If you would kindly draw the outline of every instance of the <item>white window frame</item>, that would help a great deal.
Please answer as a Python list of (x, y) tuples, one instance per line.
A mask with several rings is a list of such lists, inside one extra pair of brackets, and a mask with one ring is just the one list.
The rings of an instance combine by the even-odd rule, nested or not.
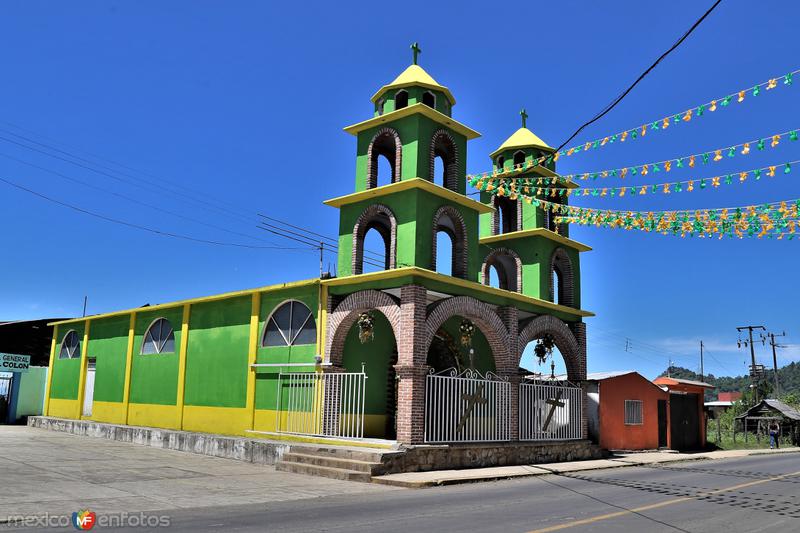
[[(81, 357), (81, 340), (76, 330), (70, 328), (64, 335), (60, 344), (59, 351), (58, 359), (72, 359)], [(78, 340), (72, 352), (71, 353), (68, 348), (66, 352), (66, 357), (62, 357), (62, 353), (64, 353), (64, 343), (68, 337), (73, 332)]]
[[(639, 426), (643, 425), (643, 400), (626, 400), (624, 402), (624, 425)], [(636, 419), (636, 414), (638, 414), (638, 421), (634, 420)]]
[[(171, 321), (165, 317), (158, 317), (152, 321), (146, 330), (142, 338), (142, 343), (140, 347), (139, 355), (155, 355), (176, 353), (174, 345), (174, 337), (175, 331)], [(155, 352), (146, 354), (143, 352), (147, 339), (148, 334), (156, 324), (162, 320), (166, 321), (169, 326), (172, 330), (173, 340), (173, 351), (164, 351), (164, 347), (166, 343), (166, 339), (161, 339), (161, 346), (154, 340)]]
[[(275, 306), (270, 314), (265, 321), (261, 336), (260, 345), (261, 348), (277, 348), (281, 346), (266, 346), (266, 339), (267, 329), (271, 320), (276, 324), (278, 332), (285, 343), (285, 347), (295, 346), (295, 342), (300, 333), (310, 320), (314, 323), (315, 336), (318, 336), (317, 324), (312, 309), (303, 301), (295, 299), (288, 299)], [(291, 340), (287, 339), (277, 322), (273, 318), (276, 312), (284, 306), (293, 303), (297, 303), (303, 306), (309, 311), (309, 315), (296, 331), (292, 335), (291, 327), (293, 315), (293, 310), (294, 306), (290, 306), (290, 311), (289, 320)]]

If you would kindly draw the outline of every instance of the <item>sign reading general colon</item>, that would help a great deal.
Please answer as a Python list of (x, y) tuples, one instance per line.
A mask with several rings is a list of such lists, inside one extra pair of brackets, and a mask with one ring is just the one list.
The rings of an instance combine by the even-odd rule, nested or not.
[(0, 353), (0, 371), (11, 372), (19, 372), (21, 373), (28, 372), (30, 365), (31, 355), (24, 355)]

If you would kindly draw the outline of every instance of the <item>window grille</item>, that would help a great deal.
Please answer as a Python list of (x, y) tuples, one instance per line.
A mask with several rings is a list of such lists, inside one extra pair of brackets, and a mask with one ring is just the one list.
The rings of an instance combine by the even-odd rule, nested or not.
[(63, 338), (59, 354), (59, 359), (70, 358), (75, 358), (80, 357), (81, 353), (80, 348), (80, 341), (77, 332), (74, 330), (69, 330)]
[(643, 401), (639, 400), (625, 400), (624, 409), (625, 409), (624, 424), (627, 425), (643, 425)]

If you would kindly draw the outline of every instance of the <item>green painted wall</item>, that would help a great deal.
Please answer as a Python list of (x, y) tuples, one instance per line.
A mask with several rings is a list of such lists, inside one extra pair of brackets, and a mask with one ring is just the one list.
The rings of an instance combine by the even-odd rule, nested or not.
[[(132, 361), (130, 393), (130, 402), (135, 403), (168, 405), (177, 405), (177, 385), (183, 306), (173, 308), (148, 312), (144, 311), (137, 313), (136, 319)], [(157, 319), (162, 317), (169, 320), (174, 330), (175, 340), (175, 351), (171, 353), (152, 354), (142, 355), (141, 350), (144, 334), (151, 324)]]
[(467, 237), (468, 271), (466, 279), (476, 280), (483, 257), (479, 257), (478, 248), (478, 214), (474, 210), (419, 189), (410, 189), (376, 199), (345, 205), (340, 210), (338, 272), (340, 276), (352, 275), (351, 261), (353, 240), (353, 229), (358, 218), (366, 208), (375, 203), (382, 203), (391, 209), (397, 220), (397, 267), (416, 266), (428, 269), (432, 266), (433, 220), (436, 211), (441, 207), (447, 205), (454, 207), (460, 212), (465, 221)]
[(553, 301), (549, 286), (550, 280), (550, 261), (554, 250), (559, 247), (565, 250), (572, 264), (574, 284), (574, 307), (580, 309), (581, 302), (580, 293), (580, 263), (579, 252), (543, 237), (533, 236), (493, 243), (491, 246), (481, 245), (483, 257), (487, 256), (494, 247), (505, 247), (513, 250), (519, 255), (523, 265), (522, 293), (528, 296)]
[[(442, 176), (437, 176), (431, 180), (430, 169), (431, 143), (434, 133), (440, 129), (449, 131), (455, 142), (458, 155), (458, 168), (457, 193), (466, 194), (466, 183), (463, 178), (466, 173), (466, 159), (467, 141), (464, 136), (451, 130), (421, 114), (412, 114), (360, 132), (357, 139), (356, 180), (356, 192), (366, 190), (367, 186), (367, 156), (369, 145), (376, 133), (384, 127), (392, 127), (399, 133), (402, 144), (401, 181), (418, 177), (442, 185)], [(388, 183), (388, 176), (379, 176), (379, 185)]]
[(246, 403), (247, 367), (248, 361), (251, 303), (250, 295), (196, 304), (191, 307), (187, 353), (184, 405), (223, 407), (244, 407)]
[(53, 374), (51, 382), (51, 390), (50, 397), (57, 399), (76, 400), (78, 396), (79, 379), (80, 375), (81, 361), (80, 357), (68, 359), (61, 359), (58, 357), (61, 347), (61, 343), (67, 333), (71, 330), (75, 330), (81, 341), (81, 349), (83, 349), (84, 322), (58, 326), (58, 339), (53, 367)]
[(343, 366), (350, 372), (361, 372), (363, 362), (367, 377), (366, 384), (365, 414), (387, 415), (388, 381), (391, 360), (396, 347), (396, 341), (391, 327), (384, 315), (378, 312), (374, 312), (374, 337), (372, 341), (362, 344), (359, 339), (359, 329), (357, 325), (352, 326), (346, 338), (343, 354)]
[[(298, 300), (307, 306), (313, 314), (318, 329), (319, 286), (315, 284), (307, 286), (291, 288), (262, 294), (260, 304), (259, 333), (257, 357), (257, 363), (313, 363), (317, 352), (315, 344), (274, 347), (261, 347), (261, 341), (267, 320), (277, 307), (288, 300)], [(279, 367), (274, 367), (269, 369), (263, 368), (259, 370), (256, 376), (256, 394), (255, 401), (257, 409), (275, 409), (277, 402), (277, 388)], [(284, 371), (308, 372), (313, 371), (314, 367), (286, 367)]]
[(96, 368), (94, 392), (94, 400), (109, 402), (122, 402), (123, 398), (129, 325), (129, 315), (113, 317), (91, 321), (88, 351), (88, 356), (96, 358)]

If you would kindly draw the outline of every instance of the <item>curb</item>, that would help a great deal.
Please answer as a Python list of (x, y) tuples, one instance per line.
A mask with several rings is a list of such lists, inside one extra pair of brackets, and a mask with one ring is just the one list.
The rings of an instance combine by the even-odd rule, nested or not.
[(607, 459), (618, 464), (593, 467), (581, 468), (571, 471), (560, 471), (553, 467), (546, 464), (538, 465), (520, 465), (535, 468), (541, 471), (522, 472), (511, 475), (507, 474), (487, 475), (482, 477), (466, 478), (447, 478), (417, 481), (394, 479), (386, 479), (382, 476), (372, 478), (372, 483), (414, 489), (419, 489), (443, 486), (504, 480), (532, 477), (543, 475), (561, 475), (576, 472), (582, 472), (617, 469), (616, 468), (651, 466), (692, 461), (708, 461), (743, 458), (744, 457), (796, 453), (800, 453), (800, 449), (778, 451), (756, 450), (744, 455), (732, 457), (710, 457), (706, 455), (693, 456), (661, 461), (646, 462), (638, 461), (627, 461), (623, 459)]

